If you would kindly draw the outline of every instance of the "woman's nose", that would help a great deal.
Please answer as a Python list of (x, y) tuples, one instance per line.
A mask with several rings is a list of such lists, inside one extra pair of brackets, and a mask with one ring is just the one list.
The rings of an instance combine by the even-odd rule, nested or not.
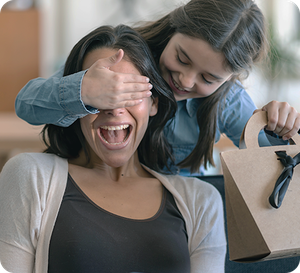
[(181, 73), (179, 76), (179, 78), (180, 84), (183, 89), (192, 89), (194, 87), (195, 83), (195, 75), (194, 77), (193, 73)]
[(118, 116), (122, 115), (123, 113), (124, 115), (125, 109), (126, 108), (117, 108), (117, 109), (101, 110), (99, 111), (102, 112), (107, 115)]

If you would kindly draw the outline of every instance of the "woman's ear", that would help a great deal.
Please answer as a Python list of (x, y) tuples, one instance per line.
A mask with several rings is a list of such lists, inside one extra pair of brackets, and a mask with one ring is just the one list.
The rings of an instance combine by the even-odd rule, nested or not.
[(152, 103), (150, 111), (149, 116), (155, 116), (157, 114), (158, 108), (158, 97), (154, 98), (152, 98)]

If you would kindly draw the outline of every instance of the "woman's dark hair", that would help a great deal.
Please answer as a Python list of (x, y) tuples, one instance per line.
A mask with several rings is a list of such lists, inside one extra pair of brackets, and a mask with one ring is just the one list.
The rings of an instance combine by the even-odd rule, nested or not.
[(254, 64), (266, 56), (268, 47), (266, 36), (266, 24), (262, 13), (253, 0), (191, 0), (186, 4), (179, 7), (167, 15), (156, 21), (146, 23), (135, 28), (146, 40), (158, 62), (161, 55), (168, 42), (174, 34), (179, 33), (195, 38), (201, 39), (209, 43), (216, 52), (222, 52), (225, 57), (224, 68), (233, 73), (233, 77), (222, 85), (218, 90), (211, 95), (205, 98), (198, 109), (197, 118), (200, 131), (198, 141), (193, 151), (186, 159), (178, 164), (182, 167), (190, 167), (192, 172), (197, 171), (203, 162), (206, 168), (208, 162), (214, 166), (213, 156), (212, 155), (217, 123), (217, 116), (221, 114), (221, 102), (224, 102), (227, 93), (237, 79), (246, 78)]
[[(158, 97), (158, 111), (156, 115), (149, 118), (149, 124), (144, 136), (138, 148), (138, 153), (140, 161), (147, 166), (160, 172), (164, 166), (168, 166), (169, 159), (173, 160), (170, 146), (166, 140), (163, 130), (168, 120), (174, 116), (177, 106), (176, 101), (172, 92), (167, 84), (160, 75), (158, 71), (150, 50), (147, 44), (144, 40), (141, 35), (128, 26), (120, 25), (116, 27), (106, 26), (102, 26), (94, 30), (79, 41), (74, 47), (68, 57), (65, 65), (64, 76), (72, 74), (81, 71), (84, 59), (87, 54), (92, 51), (100, 48), (123, 49), (126, 57), (139, 71), (143, 75), (148, 77), (153, 87), (151, 91), (154, 98)], [(44, 152), (52, 153), (64, 158), (71, 159), (77, 158), (83, 149), (89, 161), (89, 155), (86, 142), (80, 127), (80, 121), (76, 120), (70, 127), (61, 127), (50, 124), (45, 125), (42, 132), (43, 139), (48, 148)]]

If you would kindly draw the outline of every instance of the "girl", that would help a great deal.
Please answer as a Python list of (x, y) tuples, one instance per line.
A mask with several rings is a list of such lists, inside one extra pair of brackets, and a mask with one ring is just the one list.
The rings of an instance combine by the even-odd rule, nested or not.
[[(47, 147), (46, 153), (22, 154), (11, 159), (2, 170), (0, 178), (0, 259), (3, 265), (9, 272), (36, 273), (95, 272), (116, 273), (130, 272), (199, 273), (223, 273), (226, 247), (222, 201), (216, 189), (207, 183), (194, 178), (183, 178), (179, 176), (167, 176), (156, 173), (165, 165), (170, 153), (162, 131), (166, 123), (176, 110), (176, 102), (173, 95), (156, 70), (155, 63), (145, 41), (133, 30), (125, 26), (111, 27), (103, 26), (93, 31), (76, 44), (66, 62), (64, 76), (87, 69), (99, 59), (106, 58), (116, 53), (120, 47), (125, 54), (123, 59), (110, 69), (117, 73), (127, 73), (148, 76), (153, 84), (152, 98), (146, 98), (139, 104), (131, 107), (103, 110), (96, 114), (90, 114), (78, 120), (69, 127), (50, 125), (44, 127), (43, 134)], [(152, 154), (150, 162), (148, 155)]]
[[(192, 0), (155, 22), (150, 22), (136, 28), (146, 40), (160, 68), (162, 76), (172, 89), (178, 105), (175, 119), (166, 126), (165, 133), (173, 149), (175, 164), (171, 166), (172, 171), (185, 175), (199, 174), (201, 165), (213, 164), (213, 144), (218, 141), (222, 133), (226, 134), (237, 147), (244, 125), (256, 109), (253, 102), (242, 86), (240, 80), (248, 75), (253, 65), (264, 57), (267, 52), (266, 29), (263, 15), (253, 0)], [(97, 113), (99, 109), (109, 109), (137, 104), (145, 97), (150, 96), (148, 78), (115, 73), (106, 68), (112, 67), (122, 59), (124, 53), (120, 51), (108, 58), (97, 61), (90, 69), (67, 77), (62, 77), (62, 70), (47, 80), (39, 78), (29, 82), (20, 92), (16, 101), (16, 111), (18, 116), (32, 124), (54, 123), (63, 126), (69, 126), (78, 118), (91, 113)], [(300, 127), (300, 114), (288, 104), (273, 101), (261, 108), (268, 112), (268, 140), (263, 132), (259, 138), (261, 145), (277, 144), (283, 141), (269, 136), (274, 133), (286, 140), (296, 133)]]

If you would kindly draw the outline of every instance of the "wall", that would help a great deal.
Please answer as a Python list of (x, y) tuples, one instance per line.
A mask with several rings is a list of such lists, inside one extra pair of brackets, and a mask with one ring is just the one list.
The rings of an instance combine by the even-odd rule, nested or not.
[[(79, 39), (91, 30), (100, 25), (105, 24), (111, 24), (115, 25), (121, 23), (129, 24), (141, 20), (149, 20), (157, 18), (161, 15), (171, 10), (178, 5), (188, 1), (172, 0), (88, 0), (83, 1), (79, 0), (36, 0), (37, 4), (40, 9), (42, 14), (41, 29), (41, 59), (40, 72), (41, 76), (47, 77), (53, 73), (57, 68), (61, 66), (72, 47)], [(299, 49), (300, 45), (290, 40), (295, 36), (300, 36), (299, 16), (299, 10), (293, 2), (286, 0), (255, 0), (265, 14), (273, 12), (275, 17), (275, 27), (278, 36), (288, 47), (292, 47), (300, 54)], [(250, 77), (245, 83), (250, 95), (259, 108), (273, 99), (288, 101), (300, 111), (300, 99), (295, 101), (295, 97), (298, 93), (297, 87), (300, 83), (297, 79), (283, 86), (279, 94), (269, 91), (268, 81), (261, 71), (254, 71)]]
[(41, 12), (41, 61), (40, 72), (41, 76), (46, 77), (50, 76), (56, 69), (62, 65), (70, 51), (77, 41), (93, 29), (104, 24), (109, 24), (116, 25), (120, 23), (131, 24), (140, 20), (152, 20), (172, 9), (181, 3), (187, 1), (177, 0), (87, 0), (37, 0), (36, 3)]
[(17, 94), (22, 87), (31, 79), (39, 76), (39, 13), (35, 8), (23, 11), (15, 11), (5, 10), (0, 13), (0, 61), (0, 112), (14, 112), (14, 101)]

